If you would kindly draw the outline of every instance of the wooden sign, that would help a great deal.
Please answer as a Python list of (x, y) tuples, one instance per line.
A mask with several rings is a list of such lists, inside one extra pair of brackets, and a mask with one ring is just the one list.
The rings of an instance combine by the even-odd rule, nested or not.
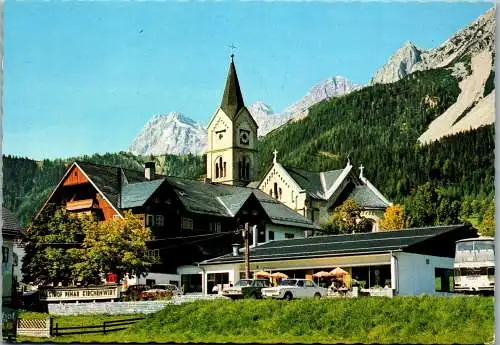
[(120, 298), (120, 293), (118, 285), (107, 285), (105, 286), (83, 287), (66, 287), (44, 288), (39, 289), (40, 295), (40, 301), (50, 302), (71, 301), (82, 301), (105, 300), (110, 300)]

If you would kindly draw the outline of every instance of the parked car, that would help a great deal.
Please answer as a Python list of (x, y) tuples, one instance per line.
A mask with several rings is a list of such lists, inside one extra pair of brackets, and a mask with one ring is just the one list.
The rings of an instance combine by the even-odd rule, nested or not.
[(285, 279), (280, 282), (279, 286), (275, 287), (263, 288), (262, 293), (263, 297), (268, 298), (273, 298), (290, 300), (296, 298), (319, 298), (327, 296), (328, 292), (328, 289), (320, 287), (315, 283), (311, 280), (307, 279)]
[(131, 285), (123, 292), (122, 293), (122, 298), (125, 300), (132, 300), (134, 301), (139, 299), (142, 292), (148, 289), (148, 286), (143, 284), (138, 284), (136, 285)]
[(181, 295), (182, 293), (181, 291), (176, 285), (172, 284), (154, 284), (151, 289), (144, 291), (144, 293), (158, 293), (162, 292), (171, 291), (173, 296), (174, 295)]
[(261, 289), (271, 286), (268, 279), (242, 279), (233, 286), (222, 291), (222, 295), (233, 299), (248, 298), (262, 298), (262, 294)]

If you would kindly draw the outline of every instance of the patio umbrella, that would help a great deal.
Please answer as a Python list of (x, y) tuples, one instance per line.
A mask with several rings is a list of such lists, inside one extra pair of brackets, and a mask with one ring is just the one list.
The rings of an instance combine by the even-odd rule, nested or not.
[(316, 273), (314, 273), (313, 276), (319, 278), (329, 277), (331, 276), (330, 272), (322, 271)]
[(348, 274), (348, 272), (344, 270), (339, 267), (338, 267), (333, 270), (329, 272), (331, 276), (338, 277), (342, 277)]
[(280, 278), (284, 279), (288, 278), (288, 275), (285, 274), (281, 272), (277, 272), (270, 274), (270, 277), (275, 278)]
[(270, 273), (263, 271), (258, 271), (253, 274), (255, 278), (259, 277), (268, 278), (271, 276)]

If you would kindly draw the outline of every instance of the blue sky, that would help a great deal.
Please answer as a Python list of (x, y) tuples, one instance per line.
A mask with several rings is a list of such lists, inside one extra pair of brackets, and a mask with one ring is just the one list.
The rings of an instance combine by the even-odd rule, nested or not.
[(314, 84), (331, 76), (342, 75), (358, 83), (366, 83), (371, 77), (405, 41), (409, 40), (423, 48), (434, 48), (494, 5), (487, 3), (287, 2), (204, 2), (118, 1), (90, 2), (65, 1), (37, 2), (7, 1), (4, 5), (4, 78), (3, 153), (38, 159), (66, 157), (125, 150), (150, 117), (156, 114), (178, 111), (206, 125), (220, 102), (229, 62), (230, 44), (237, 45), (235, 61), (246, 105), (261, 100), (278, 112), (304, 95)]

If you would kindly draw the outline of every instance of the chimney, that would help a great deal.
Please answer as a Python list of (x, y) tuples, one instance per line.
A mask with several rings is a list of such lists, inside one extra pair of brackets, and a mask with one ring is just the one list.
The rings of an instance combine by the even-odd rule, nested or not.
[(234, 256), (238, 256), (239, 254), (239, 245), (240, 247), (239, 243), (236, 243), (232, 245), (232, 250), (233, 248), (232, 255)]
[(144, 175), (147, 180), (154, 180), (155, 178), (155, 162), (151, 161), (150, 162), (146, 162), (145, 165)]

